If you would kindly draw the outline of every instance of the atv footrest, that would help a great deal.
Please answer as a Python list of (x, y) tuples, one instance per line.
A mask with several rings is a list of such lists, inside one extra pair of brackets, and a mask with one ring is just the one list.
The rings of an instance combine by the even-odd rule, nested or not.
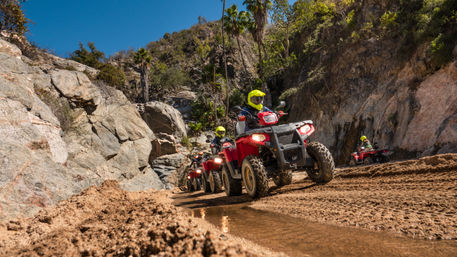
[(302, 146), (297, 144), (287, 144), (285, 145), (281, 145), (278, 147), (282, 150), (287, 151), (297, 149), (301, 149)]

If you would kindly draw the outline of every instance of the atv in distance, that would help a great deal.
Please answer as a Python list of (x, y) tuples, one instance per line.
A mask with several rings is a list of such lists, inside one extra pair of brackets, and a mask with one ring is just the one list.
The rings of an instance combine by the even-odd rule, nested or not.
[[(211, 151), (212, 154), (205, 153), (202, 165), (203, 169), (202, 178), (202, 184), (203, 188), (206, 193), (217, 193), (222, 192), (221, 170), (224, 162), (224, 154), (219, 150), (229, 147), (233, 146), (233, 142), (229, 137), (225, 137), (220, 140), (220, 147), (213, 144), (210, 145)], [(212, 138), (209, 134), (206, 141), (207, 143), (211, 142)]]
[(187, 185), (187, 190), (188, 192), (192, 192), (201, 190), (201, 178), (202, 170), (198, 168), (194, 170), (190, 169), (187, 176), (186, 187)]
[[(244, 132), (238, 128), (244, 128), (245, 116), (238, 115), (236, 145), (222, 150), (225, 157), (225, 164), (222, 170), (222, 174), (225, 191), (228, 196), (241, 194), (241, 184), (242, 180), (249, 196), (254, 198), (265, 196), (268, 191), (268, 179), (272, 177), (274, 182), (278, 187), (292, 183), (292, 170), (305, 170), (313, 181), (317, 183), (327, 183), (333, 179), (335, 166), (333, 158), (327, 148), (319, 142), (310, 142), (309, 138), (315, 129), (312, 121), (308, 120), (281, 125), (277, 125), (279, 120), (286, 113), (280, 112), (260, 112), (257, 117), (260, 127)], [(283, 101), (281, 107), (286, 105)]]
[(354, 166), (362, 164), (383, 163), (389, 162), (390, 161), (390, 157), (389, 157), (392, 153), (393, 152), (386, 148), (380, 149), (379, 148), (375, 142), (373, 150), (367, 151), (366, 152), (364, 147), (358, 147), (358, 151), (356, 152), (351, 153), (351, 158), (349, 162), (349, 166)]

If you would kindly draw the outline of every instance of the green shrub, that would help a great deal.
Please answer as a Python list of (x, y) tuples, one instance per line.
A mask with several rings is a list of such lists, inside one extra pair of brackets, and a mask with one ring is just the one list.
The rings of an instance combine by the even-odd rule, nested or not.
[(97, 79), (101, 80), (107, 83), (108, 85), (113, 86), (120, 88), (124, 85), (126, 81), (126, 77), (123, 71), (118, 67), (111, 64), (104, 64), (100, 69), (100, 71), (98, 75), (97, 74)]
[(231, 106), (242, 106), (245, 104), (246, 100), (246, 94), (242, 92), (238, 89), (234, 89), (231, 94), (229, 101)]
[(398, 23), (396, 22), (398, 14), (397, 12), (386, 11), (380, 18), (380, 25), (382, 30), (387, 31), (388, 31), (397, 27)]

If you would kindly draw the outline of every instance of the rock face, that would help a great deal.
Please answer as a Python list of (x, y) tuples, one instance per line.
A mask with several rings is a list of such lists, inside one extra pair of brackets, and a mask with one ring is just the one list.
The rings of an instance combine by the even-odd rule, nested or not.
[[(118, 180), (125, 189), (135, 191), (153, 188), (160, 189), (171, 186), (166, 178), (172, 173), (171, 167), (178, 167), (180, 161), (165, 161), (163, 158), (152, 164), (153, 146), (159, 140), (149, 126), (143, 120), (137, 110), (135, 105), (131, 104), (121, 92), (105, 85), (95, 85), (85, 74), (96, 74), (96, 70), (74, 62), (50, 56), (45, 63), (33, 61), (22, 55), (20, 49), (12, 44), (0, 39), (0, 134), (2, 138), (0, 144), (0, 221), (22, 215), (31, 215), (41, 208), (55, 203), (81, 191), (91, 185), (97, 185), (108, 179)], [(152, 126), (159, 132), (167, 132), (181, 136), (186, 136), (185, 126), (179, 115), (168, 106), (152, 102), (147, 108), (154, 111), (154, 116), (162, 126)], [(164, 153), (174, 153), (170, 146), (164, 146)], [(165, 139), (159, 139), (175, 144), (172, 137), (170, 142)], [(157, 171), (152, 167), (158, 167)]]
[[(333, 60), (327, 70), (328, 80), (328, 89), (312, 87), (302, 90), (288, 99), (291, 107), (289, 120), (312, 119), (318, 127), (313, 139), (320, 141), (329, 147), (339, 164), (347, 163), (351, 153), (359, 143), (360, 135), (366, 135), (372, 142), (394, 149), (396, 153), (393, 157), (402, 158), (406, 156), (414, 157), (440, 153), (457, 152), (457, 61), (452, 62), (436, 71), (426, 67), (433, 67), (427, 55), (427, 46), (419, 47), (410, 60), (405, 62), (400, 62), (393, 56), (395, 45), (375, 40), (369, 40), (358, 45), (353, 45)], [(291, 84), (307, 78), (299, 79), (291, 75)]]

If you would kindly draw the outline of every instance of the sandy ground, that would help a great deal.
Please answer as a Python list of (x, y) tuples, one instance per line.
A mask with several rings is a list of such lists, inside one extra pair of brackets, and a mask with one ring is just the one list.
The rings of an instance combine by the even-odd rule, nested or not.
[(159, 192), (153, 191), (137, 193), (127, 193), (119, 188), (117, 182), (108, 181), (99, 187), (91, 187), (82, 193), (58, 204), (57, 206), (45, 209), (32, 218), (11, 221), (0, 226), (0, 256), (156, 256), (283, 256), (282, 254), (274, 253), (250, 242), (224, 233), (201, 219), (192, 218), (185, 212), (174, 207), (169, 196), (170, 192), (163, 191)]
[(415, 238), (426, 239), (440, 239), (457, 240), (457, 154), (444, 154), (407, 161), (351, 168), (338, 169), (336, 178), (326, 185), (317, 185), (308, 180), (304, 180), (299, 176), (294, 176), (294, 184), (281, 188), (272, 188), (270, 197), (266, 197), (254, 202), (251, 207), (285, 214), (321, 223), (356, 227), (376, 231), (386, 231)]
[[(334, 180), (325, 185), (316, 185), (307, 178), (306, 173), (296, 173), (292, 184), (281, 188), (274, 187), (272, 181), (269, 196), (254, 201), (245, 194), (237, 197), (227, 197), (223, 194), (205, 194), (201, 192), (187, 194), (175, 189), (174, 194), (170, 191), (130, 193), (121, 190), (116, 182), (109, 181), (98, 187), (91, 187), (82, 193), (51, 208), (44, 209), (32, 218), (16, 220), (0, 225), (0, 256), (208, 256), (281, 256), (244, 239), (235, 237), (218, 229), (202, 219), (194, 218), (189, 215), (189, 208), (198, 212), (201, 208), (234, 206), (234, 211), (238, 212), (242, 206), (293, 216), (301, 221), (371, 231), (378, 231), (396, 236), (404, 236), (419, 239), (446, 239), (453, 243), (457, 241), (457, 154), (444, 154), (407, 161), (351, 168), (338, 169)], [(441, 256), (451, 256), (456, 244), (449, 245)], [(290, 234), (294, 237), (302, 232), (284, 231), (286, 237)], [(188, 211), (172, 205), (173, 197), (175, 205), (185, 207)], [(252, 238), (263, 236), (257, 232)], [(310, 224), (316, 230), (323, 228)], [(356, 249), (354, 256), (359, 256)], [(422, 244), (418, 241), (413, 244)]]

